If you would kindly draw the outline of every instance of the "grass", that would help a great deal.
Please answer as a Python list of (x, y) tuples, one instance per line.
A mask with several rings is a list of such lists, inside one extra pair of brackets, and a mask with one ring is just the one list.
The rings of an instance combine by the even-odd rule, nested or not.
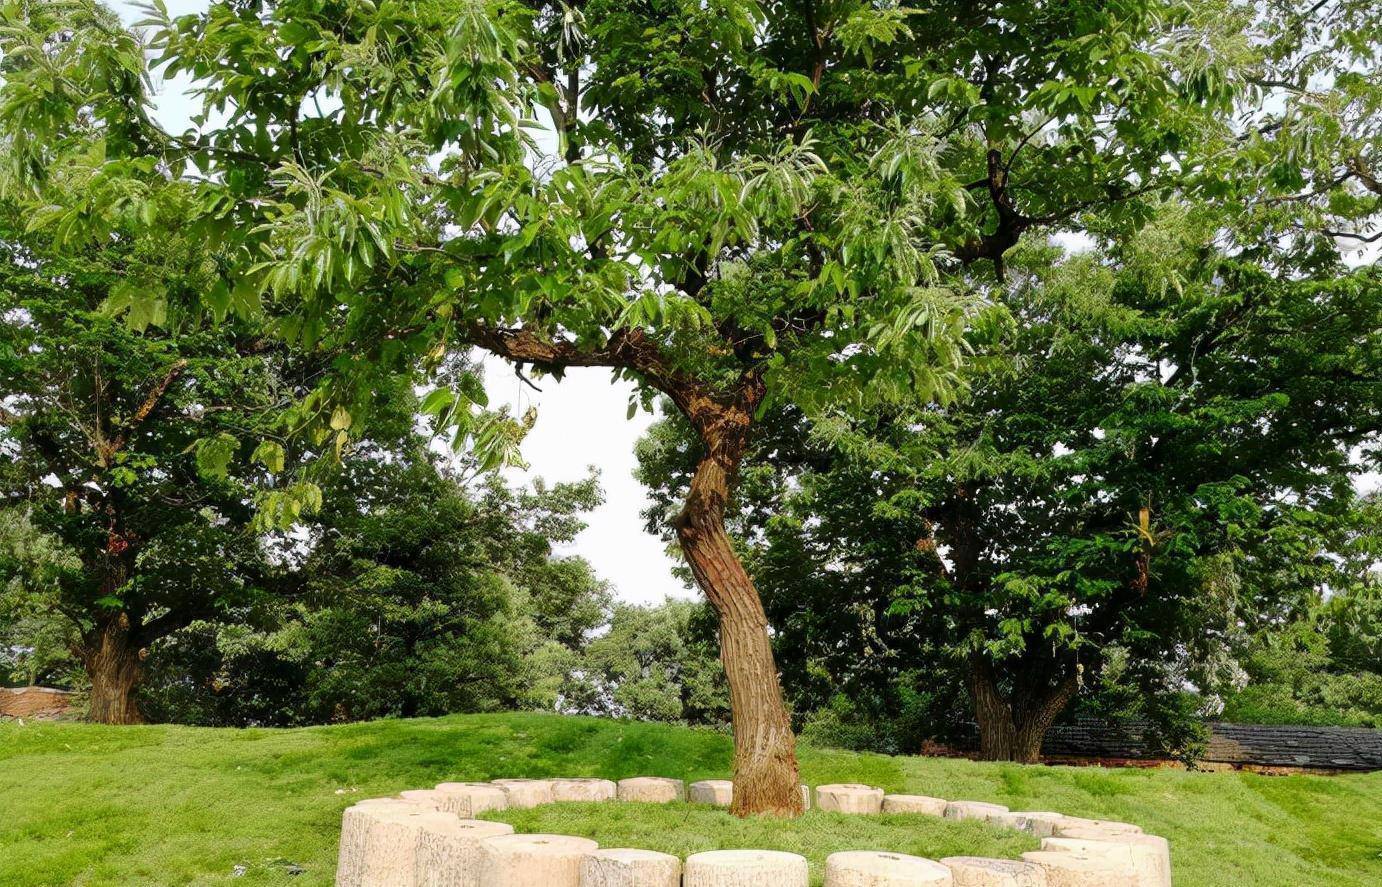
[[(112, 728), (78, 724), (0, 725), (0, 884), (10, 887), (73, 885), (281, 885), (324, 887), (332, 882), (340, 811), (356, 800), (447, 780), (552, 775), (620, 777), (644, 774), (696, 779), (726, 776), (731, 745), (724, 735), (656, 725), (532, 714), (502, 714), (287, 730), (221, 730), (163, 726)], [(995, 801), (1017, 809), (1054, 809), (1072, 814), (1132, 821), (1171, 840), (1177, 887), (1249, 887), (1253, 885), (1368, 887), (1382, 883), (1382, 773), (1337, 777), (1266, 777), (1249, 774), (1022, 766), (802, 749), (803, 779), (812, 784), (847, 780), (942, 797)], [(719, 846), (758, 846), (802, 852), (816, 865), (834, 849), (887, 849), (936, 857), (957, 852), (1012, 856), (1029, 846), (1027, 839), (982, 825), (893, 816), (847, 817), (815, 813), (792, 823), (734, 820), (720, 811), (684, 806), (571, 805), (504, 814), (521, 829), (590, 835), (608, 846), (639, 846), (684, 854)]]

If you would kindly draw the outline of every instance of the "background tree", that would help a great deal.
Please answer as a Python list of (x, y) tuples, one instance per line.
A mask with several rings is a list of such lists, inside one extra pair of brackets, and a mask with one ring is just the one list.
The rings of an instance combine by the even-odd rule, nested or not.
[(1351, 514), (1344, 544), (1333, 553), (1339, 565), (1332, 582), (1322, 589), (1304, 589), (1289, 602), (1286, 616), (1275, 614), (1253, 622), (1253, 633), (1241, 654), (1242, 680), (1226, 691), (1222, 716), (1225, 720), (1250, 723), (1310, 723), (1331, 725), (1375, 727), (1382, 725), (1382, 580), (1378, 570), (1382, 538), (1379, 534), (1379, 495), (1375, 492), (1360, 501)]
[(81, 570), (81, 561), (53, 535), (43, 533), (34, 526), (26, 509), (11, 506), (0, 511), (0, 576), (5, 580), (0, 589), (0, 681), (30, 686), (68, 683), (71, 672), (81, 668), (71, 652), (76, 645), (75, 626), (52, 610), (52, 590), (74, 580)]
[(613, 610), (607, 632), (592, 640), (575, 670), (563, 702), (571, 710), (608, 716), (702, 725), (728, 725), (729, 704), (724, 672), (716, 657), (713, 613), (700, 603), (670, 599), (656, 606), (617, 605)]
[[(750, 564), (770, 603), (793, 685), (859, 685), (866, 700), (927, 655), (950, 647), (963, 655), (984, 757), (1034, 760), (1046, 729), (1084, 686), (1093, 687), (1111, 650), (1126, 664), (1120, 679), (1165, 697), (1167, 717), (1182, 710), (1173, 698), (1184, 680), (1215, 687), (1214, 667), (1230, 664), (1242, 626), (1339, 580), (1337, 553), (1346, 549), (1354, 474), (1376, 464), (1382, 388), (1376, 328), (1382, 312), (1376, 271), (1331, 271), (1320, 280), (1284, 280), (1201, 247), (1215, 229), (1178, 210), (1110, 258), (1032, 250), (1013, 261), (1014, 282), (1004, 299), (1013, 326), (990, 342), (977, 342), (970, 396), (948, 407), (810, 421), (784, 412), (755, 443), (767, 468), (744, 483), (735, 526), (757, 551)], [(664, 441), (641, 449), (646, 479), (674, 500), (696, 447)]]
[[(134, 699), (148, 646), (199, 618), (213, 618), (220, 608), (261, 593), (270, 567), (247, 527), (253, 518), (256, 492), (271, 486), (271, 470), (282, 470), (286, 449), (275, 441), (279, 411), (306, 392), (288, 378), (294, 370), (254, 329), (236, 325), (208, 326), (182, 309), (214, 281), (214, 266), (198, 245), (178, 231), (169, 206), (163, 236), (114, 234), (108, 241), (78, 249), (58, 248), (47, 235), (26, 235), (12, 205), (0, 221), (0, 312), (7, 320), (0, 328), (0, 454), (4, 504), (82, 564), (75, 570), (69, 561), (39, 582), (10, 574), (43, 602), (30, 601), (42, 613), (61, 614), (76, 628), (75, 648), (91, 681), (90, 717), (103, 724), (140, 721)], [(235, 457), (239, 440), (263, 438), (253, 460)], [(164, 306), (146, 316), (141, 300), (151, 293), (160, 293)], [(113, 315), (122, 308), (135, 313), (137, 330)]]
[[(0, 114), (14, 144), (13, 171), (30, 184), (66, 169), (123, 192), (167, 170), (198, 181), (202, 230), (230, 255), (228, 297), (252, 307), (262, 295), (290, 339), (335, 354), (335, 372), (301, 416), (344, 436), (364, 429), (375, 374), (471, 343), (545, 371), (606, 365), (676, 404), (705, 446), (677, 526), (689, 564), (721, 619), (722, 650), (735, 713), (737, 811), (794, 813), (800, 806), (791, 737), (759, 599), (723, 531), (723, 507), (761, 410), (792, 402), (810, 412), (948, 395), (971, 272), (1001, 278), (1005, 255), (1025, 232), (1054, 227), (1129, 227), (1146, 216), (1149, 195), (1179, 182), (1207, 131), (1222, 133), (1237, 83), (1233, 62), (1205, 44), (1215, 14), (1163, 1), (986, 7), (954, 2), (919, 10), (860, 2), (480, 3), (332, 7), (291, 0), (251, 13), (230, 2), (175, 20), (153, 9), (151, 42), (164, 73), (193, 76), (212, 114), (183, 136), (160, 132), (148, 119), (142, 47), (88, 5), (37, 5), (4, 38), (8, 70)], [(481, 420), (473, 384), (430, 401), (442, 424), (500, 450), (509, 436), (503, 423)], [(108, 209), (101, 199), (52, 204), (39, 221), (75, 237)], [(525, 122), (540, 106), (558, 138), (555, 153), (522, 138)], [(91, 131), (114, 163), (92, 162)]]
[(422, 438), (411, 438), (403, 446), (353, 454), (323, 491), (323, 506), (294, 532), (296, 550), (275, 595), (217, 621), (198, 623), (158, 644), (146, 694), (152, 714), (162, 719), (216, 725), (284, 725), (509, 709), (556, 709), (563, 685), (595, 627), (605, 621), (609, 593), (581, 559), (552, 554), (584, 527), (579, 514), (599, 502), (594, 480), (525, 492), (511, 491), (493, 479), (467, 488), (452, 470), (441, 471)]

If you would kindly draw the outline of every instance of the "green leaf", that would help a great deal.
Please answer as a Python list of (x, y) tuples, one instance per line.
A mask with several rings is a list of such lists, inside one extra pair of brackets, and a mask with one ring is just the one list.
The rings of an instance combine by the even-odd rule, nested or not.
[(264, 440), (256, 448), (252, 455), (252, 459), (261, 463), (272, 473), (277, 474), (282, 472), (285, 466), (286, 456), (284, 447), (276, 441)]
[(221, 432), (214, 436), (200, 439), (194, 445), (196, 462), (199, 473), (206, 477), (215, 478), (227, 477), (229, 465), (239, 447), (238, 439), (226, 432)]

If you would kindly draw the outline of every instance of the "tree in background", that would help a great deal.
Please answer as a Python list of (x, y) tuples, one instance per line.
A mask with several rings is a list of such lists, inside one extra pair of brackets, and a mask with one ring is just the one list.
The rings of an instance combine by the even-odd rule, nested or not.
[[(278, 413), (308, 390), (290, 380), (297, 368), (252, 326), (204, 323), (200, 309), (185, 311), (216, 280), (213, 259), (177, 227), (175, 205), (161, 208), (167, 228), (134, 236), (117, 228), (104, 243), (64, 249), (44, 234), (28, 234), (12, 205), (0, 219), (0, 314), (6, 319), (0, 330), (0, 474), (7, 523), (30, 526), (60, 555), (36, 577), (29, 563), (7, 562), (5, 580), (20, 587), (31, 617), (60, 616), (71, 625), (73, 646), (91, 682), (90, 717), (103, 724), (141, 721), (135, 699), (148, 647), (175, 631), (263, 593), (271, 567), (248, 527), (254, 518), (256, 495), (273, 487), (273, 472), (283, 469), (287, 448), (278, 441)], [(164, 300), (156, 316), (139, 315), (133, 328), (116, 314), (152, 291)], [(252, 459), (235, 457), (241, 439), (262, 440)]]
[(450, 470), (440, 471), (422, 439), (412, 438), (404, 446), (352, 455), (323, 491), (323, 509), (301, 522), (281, 593), (229, 618), (200, 624), (171, 637), (154, 651), (160, 666), (150, 679), (153, 712), (163, 719), (216, 725), (297, 724), (508, 709), (556, 709), (563, 685), (595, 627), (605, 620), (609, 594), (582, 559), (553, 556), (553, 546), (569, 542), (584, 526), (579, 514), (599, 503), (595, 480), (517, 493), (492, 479), (468, 488)]
[(72, 649), (77, 646), (76, 626), (50, 609), (51, 589), (76, 581), (82, 568), (81, 560), (55, 536), (41, 532), (32, 522), (28, 512), (17, 508), (0, 509), (0, 597), (0, 682), (34, 686), (40, 684), (66, 684), (73, 669), (81, 670), (72, 657)]
[(1382, 556), (1382, 500), (1376, 492), (1360, 501), (1351, 514), (1343, 545), (1334, 552), (1338, 567), (1332, 581), (1324, 589), (1305, 589), (1292, 601), (1288, 616), (1255, 620), (1255, 629), (1241, 656), (1242, 684), (1227, 691), (1222, 716), (1225, 720), (1247, 723), (1310, 723), (1326, 725), (1382, 727), (1382, 577), (1377, 568)]
[[(755, 551), (749, 563), (769, 602), (790, 685), (820, 705), (823, 689), (840, 684), (858, 699), (887, 698), (887, 686), (947, 649), (960, 654), (984, 757), (1034, 761), (1046, 730), (1084, 686), (1093, 687), (1110, 653), (1117, 652), (1121, 680), (1161, 699), (1141, 712), (1173, 719), (1186, 711), (1175, 695), (1187, 684), (1216, 689), (1215, 668), (1230, 665), (1244, 627), (1339, 579), (1336, 553), (1347, 547), (1353, 476), (1375, 464), (1382, 419), (1382, 355), (1376, 335), (1382, 292), (1375, 270), (1347, 273), (1335, 265), (1315, 279), (1275, 277), (1243, 261), (1222, 258), (1204, 246), (1215, 219), (1177, 211), (1109, 257), (1029, 248), (1010, 265), (1014, 280), (1004, 300), (1012, 325), (990, 342), (976, 340), (969, 396), (943, 409), (879, 410), (870, 422), (848, 417), (812, 421), (784, 411), (754, 443), (765, 468), (746, 477), (734, 526)], [(676, 495), (696, 446), (669, 428), (642, 447), (643, 473), (663, 505)], [(923, 670), (918, 692), (939, 690)]]
[(670, 599), (656, 606), (615, 605), (607, 632), (592, 640), (575, 670), (563, 702), (569, 710), (615, 717), (703, 725), (726, 725), (729, 720), (729, 705), (724, 673), (718, 661), (714, 641), (714, 617), (703, 604)]

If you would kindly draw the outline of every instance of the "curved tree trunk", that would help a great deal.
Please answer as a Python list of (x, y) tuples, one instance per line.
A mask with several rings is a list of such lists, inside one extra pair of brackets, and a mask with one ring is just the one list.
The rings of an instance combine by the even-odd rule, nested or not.
[(754, 815), (799, 816), (803, 811), (794, 739), (772, 651), (767, 620), (759, 593), (734, 552), (723, 522), (731, 472), (714, 446), (697, 468), (676, 527), (679, 541), (698, 583), (717, 612), (720, 625), (721, 660), (729, 683), (735, 748), (732, 812), (739, 816)]
[(1014, 692), (1012, 699), (1007, 698), (998, 685), (992, 662), (986, 656), (976, 655), (970, 657), (969, 682), (980, 739), (979, 758), (984, 760), (1038, 763), (1043, 740), (1055, 720), (1070, 702), (1079, 687), (1074, 674), (1061, 678), (1054, 686), (1046, 685), (1027, 693)]
[(135, 640), (127, 614), (121, 613), (97, 625), (86, 637), (82, 658), (91, 683), (89, 720), (96, 723), (118, 725), (145, 723), (133, 696), (142, 677), (142, 667), (139, 648)]

